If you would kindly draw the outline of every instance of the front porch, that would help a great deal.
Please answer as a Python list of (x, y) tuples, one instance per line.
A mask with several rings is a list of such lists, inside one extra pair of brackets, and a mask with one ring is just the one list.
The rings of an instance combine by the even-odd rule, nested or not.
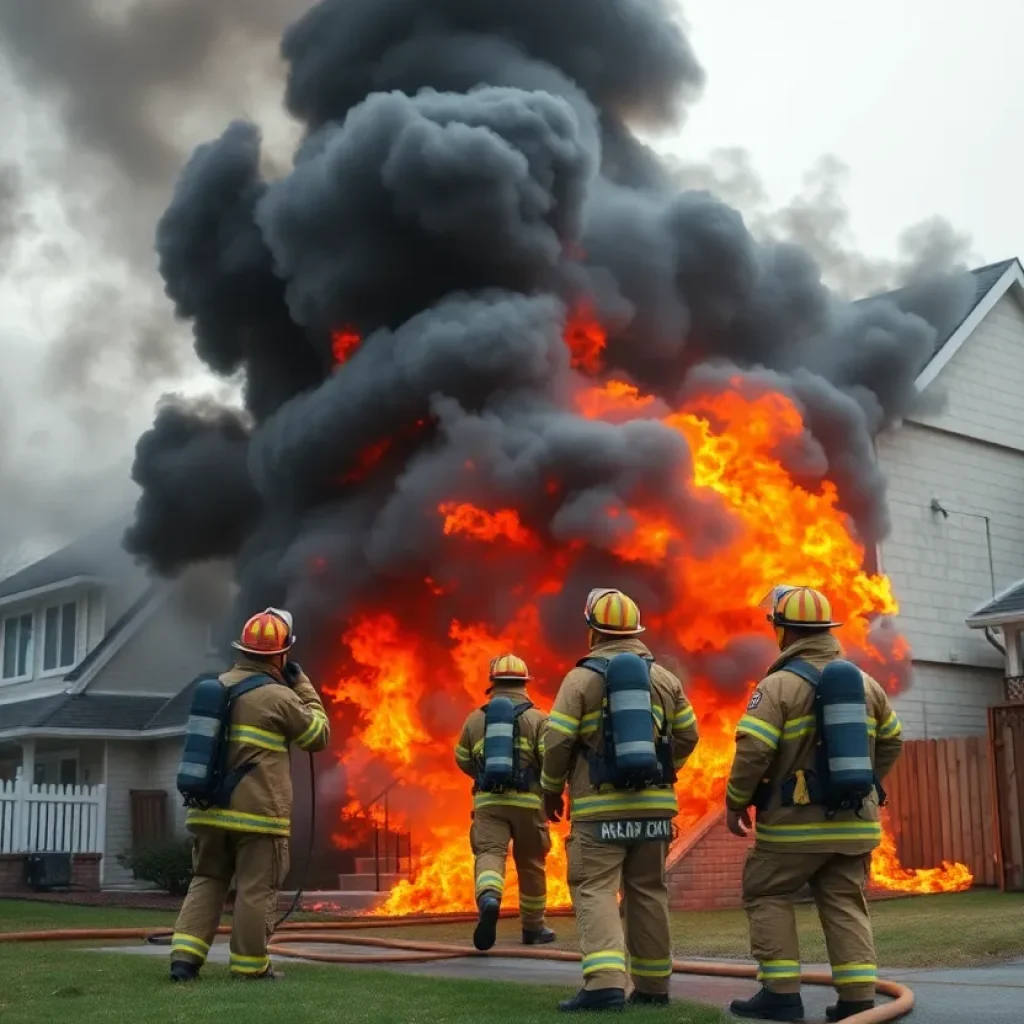
[(1024, 648), (1021, 643), (1024, 636), (1024, 580), (1020, 580), (976, 609), (965, 621), (968, 627), (984, 631), (991, 642), (1002, 650), (1004, 659), (1004, 701), (1008, 704), (1024, 703)]

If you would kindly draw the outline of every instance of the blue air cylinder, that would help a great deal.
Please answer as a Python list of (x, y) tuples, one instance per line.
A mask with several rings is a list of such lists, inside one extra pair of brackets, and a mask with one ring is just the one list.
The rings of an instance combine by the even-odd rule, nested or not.
[(217, 768), (221, 745), (219, 741), (222, 721), (230, 696), (229, 690), (216, 676), (199, 680), (193, 695), (186, 727), (183, 752), (177, 777), (177, 788), (184, 797), (204, 798), (208, 796)]
[(606, 673), (606, 689), (614, 752), (615, 775), (621, 779), (646, 780), (655, 781), (659, 776), (659, 762), (656, 752), (649, 666), (641, 657), (632, 653), (620, 653), (609, 661)]
[(856, 666), (844, 660), (835, 660), (824, 667), (818, 686), (818, 697), (823, 744), (827, 753), (830, 787), (849, 792), (863, 791), (868, 793), (873, 785), (874, 773), (871, 762), (864, 681), (862, 674)]
[(484, 764), (481, 780), (481, 788), (486, 791), (493, 787), (507, 787), (513, 783), (515, 759), (514, 757), (515, 707), (510, 698), (500, 696), (492, 698), (485, 710), (485, 723), (483, 757)]

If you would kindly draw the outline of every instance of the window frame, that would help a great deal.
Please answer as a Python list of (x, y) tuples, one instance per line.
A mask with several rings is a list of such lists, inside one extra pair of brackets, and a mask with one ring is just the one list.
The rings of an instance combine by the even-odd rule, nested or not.
[[(73, 670), (81, 660), (79, 652), (79, 642), (84, 602), (81, 596), (61, 601), (54, 604), (47, 604), (37, 609), (38, 628), (39, 670), (36, 678), (52, 678), (62, 676)], [(63, 634), (63, 609), (68, 605), (75, 605), (75, 629), (73, 659), (67, 666), (59, 664), (61, 645)], [(57, 652), (58, 664), (52, 669), (45, 669), (46, 614), (54, 608), (58, 613), (58, 633)], [(85, 608), (87, 614), (87, 604)]]
[[(30, 681), (35, 678), (37, 634), (36, 611), (33, 609), (10, 613), (0, 618), (0, 686), (13, 685)], [(16, 619), (19, 623), (19, 634), (21, 627), (21, 621), (26, 618), (30, 619), (31, 639), (26, 651), (26, 673), (8, 677), (3, 675), (3, 663), (6, 655), (7, 629), (8, 622)], [(17, 669), (17, 653), (15, 659), (15, 669)]]
[(64, 761), (73, 761), (75, 765), (75, 784), (65, 784), (60, 782), (50, 783), (35, 783), (34, 779), (30, 781), (32, 785), (49, 786), (54, 785), (60, 787), (66, 785), (79, 786), (83, 784), (79, 780), (82, 774), (81, 748), (76, 747), (42, 752), (36, 752), (34, 760), (34, 772), (40, 767), (45, 768), (49, 766), (55, 767), (58, 780), (60, 775), (61, 766)]

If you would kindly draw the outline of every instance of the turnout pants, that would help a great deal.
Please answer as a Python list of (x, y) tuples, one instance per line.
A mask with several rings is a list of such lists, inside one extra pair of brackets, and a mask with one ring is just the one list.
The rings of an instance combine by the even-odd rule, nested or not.
[(171, 960), (184, 960), (200, 965), (204, 963), (219, 924), (226, 896), (233, 876), (236, 890), (230, 946), (230, 970), (238, 976), (254, 976), (264, 973), (270, 966), (267, 948), (275, 920), (278, 890), (288, 872), (289, 848), (287, 839), (269, 835), (238, 832), (198, 825), (194, 830), (193, 877), (175, 926), (172, 942)]
[(800, 959), (793, 898), (804, 885), (810, 886), (824, 933), (834, 984), (842, 1001), (873, 1000), (877, 971), (872, 929), (864, 892), (869, 874), (871, 855), (774, 851), (755, 846), (748, 855), (743, 876), (743, 900), (749, 923), (752, 954), (759, 964), (759, 981), (774, 993), (797, 993), (800, 989)]
[[(628, 972), (637, 991), (649, 994), (668, 994), (672, 961), (666, 869), (668, 842), (663, 840), (621, 845), (598, 841), (589, 829), (591, 822), (573, 823), (567, 842), (567, 878), (577, 921), (585, 989), (626, 988), (626, 949), (630, 955)], [(621, 914), (617, 899), (621, 890), (623, 896)]]
[(470, 841), (475, 860), (475, 894), (477, 899), (487, 890), (496, 892), (500, 897), (503, 893), (507, 857), (510, 843), (520, 889), (520, 916), (524, 930), (538, 931), (544, 927), (546, 904), (545, 860), (551, 846), (548, 826), (539, 809), (493, 805), (475, 811), (470, 833)]

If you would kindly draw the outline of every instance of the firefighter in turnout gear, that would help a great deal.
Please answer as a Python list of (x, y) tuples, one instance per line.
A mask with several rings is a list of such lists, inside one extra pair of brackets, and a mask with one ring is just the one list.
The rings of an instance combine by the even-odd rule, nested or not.
[(879, 807), (885, 796), (881, 783), (901, 755), (901, 724), (880, 684), (847, 661), (831, 631), (836, 626), (827, 597), (811, 588), (780, 586), (765, 599), (781, 652), (753, 693), (737, 728), (735, 759), (727, 785), (727, 820), (731, 832), (744, 837), (751, 826), (749, 807), (756, 808), (755, 845), (748, 855), (743, 876), (743, 897), (762, 989), (751, 999), (733, 1001), (731, 1011), (739, 1017), (792, 1022), (803, 1018), (798, 941), (792, 899), (796, 891), (809, 884), (822, 924), (838, 1002), (827, 1010), (829, 1021), (841, 1020), (873, 1007), (877, 972), (872, 930), (864, 894), (872, 852), (881, 839)]
[(475, 896), (480, 916), (473, 936), (476, 949), (486, 950), (494, 946), (510, 842), (519, 883), (522, 941), (524, 945), (547, 944), (555, 940), (555, 933), (545, 926), (546, 896), (545, 861), (551, 845), (549, 829), (544, 815), (539, 781), (546, 716), (532, 706), (525, 688), (531, 677), (524, 661), (510, 653), (492, 659), (489, 670), (488, 704), (473, 711), (466, 720), (454, 753), (458, 768), (473, 779), (474, 809), (469, 841), (474, 855)]
[[(697, 745), (696, 717), (676, 676), (658, 664), (638, 636), (644, 631), (636, 603), (618, 590), (597, 589), (588, 596), (585, 611), (590, 653), (565, 677), (548, 720), (541, 780), (549, 819), (558, 821), (564, 809), (563, 790), (569, 784), (571, 832), (567, 840), (567, 877), (579, 931), (584, 987), (575, 997), (560, 1004), (560, 1011), (619, 1010), (625, 1005), (627, 974), (632, 978), (631, 1005), (667, 1005), (672, 962), (666, 871), (666, 858), (678, 805), (673, 786), (676, 774)], [(623, 893), (622, 915), (617, 898)]]
[(324, 750), (330, 741), (328, 719), (316, 690), (297, 664), (286, 659), (295, 641), (290, 612), (269, 608), (247, 620), (239, 639), (231, 644), (241, 653), (234, 666), (218, 678), (226, 687), (245, 686), (230, 706), (230, 721), (226, 728), (226, 768), (237, 780), (227, 806), (190, 807), (185, 822), (194, 836), (193, 861), (194, 875), (173, 931), (170, 979), (183, 982), (197, 978), (213, 940), (233, 877), (235, 894), (230, 949), (230, 971), (236, 976), (252, 980), (274, 978), (267, 949), (276, 914), (278, 890), (288, 871), (292, 788), (289, 753), (291, 743), (308, 753)]

